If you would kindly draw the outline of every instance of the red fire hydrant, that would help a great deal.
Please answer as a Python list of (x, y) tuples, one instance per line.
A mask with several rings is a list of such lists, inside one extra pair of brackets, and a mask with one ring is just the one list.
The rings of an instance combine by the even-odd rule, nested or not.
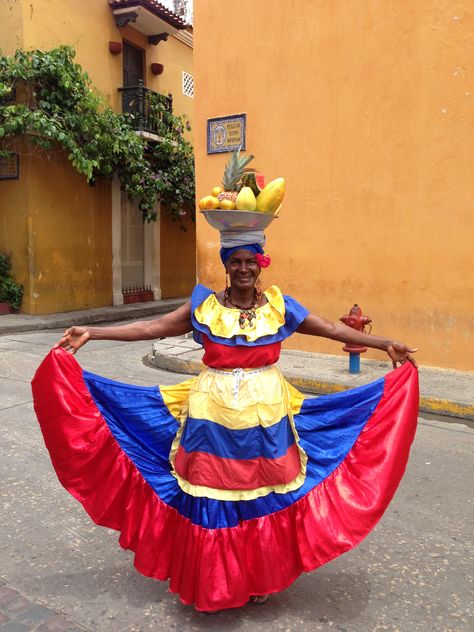
[[(362, 314), (362, 311), (358, 304), (354, 304), (348, 315), (344, 315), (339, 320), (350, 327), (362, 332), (365, 332), (365, 327), (372, 322), (371, 318)], [(367, 351), (366, 347), (348, 343), (348, 344), (344, 345), (343, 350), (349, 353), (349, 373), (360, 373), (360, 353)]]

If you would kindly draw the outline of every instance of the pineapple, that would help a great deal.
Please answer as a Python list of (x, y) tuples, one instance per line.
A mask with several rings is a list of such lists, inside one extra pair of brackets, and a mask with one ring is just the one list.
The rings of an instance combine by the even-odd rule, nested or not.
[(241, 179), (245, 173), (256, 171), (251, 168), (247, 168), (248, 163), (255, 157), (252, 155), (244, 156), (240, 156), (240, 150), (232, 153), (225, 167), (222, 183), (224, 190), (216, 196), (220, 202), (227, 200), (233, 203), (235, 209), (235, 202), (239, 191), (241, 187)]

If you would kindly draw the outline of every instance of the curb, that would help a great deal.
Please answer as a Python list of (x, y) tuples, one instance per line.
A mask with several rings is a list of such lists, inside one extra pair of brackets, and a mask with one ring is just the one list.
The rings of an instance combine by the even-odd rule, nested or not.
[[(474, 420), (474, 405), (468, 405), (443, 399), (421, 396), (419, 402), (419, 410), (426, 413), (450, 417)], [(155, 355), (149, 354), (143, 358), (144, 363), (149, 367), (181, 373), (196, 375), (204, 368), (204, 364), (198, 360), (180, 359), (178, 357), (155, 353)], [(301, 391), (318, 395), (332, 394), (350, 389), (352, 387), (336, 382), (323, 381), (286, 374), (282, 371), (285, 378), (291, 385)]]
[(420, 397), (420, 402), (419, 407), (420, 411), (427, 412), (433, 414), (451, 417), (463, 418), (471, 420), (474, 420), (474, 405), (470, 405), (462, 404), (444, 399), (426, 397)]
[(149, 354), (143, 357), (143, 363), (150, 367), (169, 371), (177, 373), (181, 373), (194, 375), (198, 375), (205, 366), (201, 361), (193, 360), (180, 359), (174, 356), (167, 356), (156, 353), (155, 355)]
[[(130, 305), (125, 308), (123, 306), (109, 307), (105, 312), (98, 308), (93, 308), (89, 310), (80, 310), (68, 313), (61, 313), (52, 315), (38, 316), (25, 315), (23, 322), (3, 324), (0, 319), (0, 334), (7, 334), (43, 330), (65, 328), (75, 325), (87, 325), (111, 322), (157, 315), (170, 312), (184, 304), (188, 298), (171, 299), (143, 304)], [(19, 315), (20, 322), (23, 317)], [(31, 317), (31, 321), (25, 320)]]

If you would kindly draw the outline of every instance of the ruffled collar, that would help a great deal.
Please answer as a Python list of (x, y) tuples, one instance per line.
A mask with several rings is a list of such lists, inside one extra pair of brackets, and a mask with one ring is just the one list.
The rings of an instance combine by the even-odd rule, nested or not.
[(240, 309), (228, 308), (221, 305), (213, 292), (194, 310), (194, 316), (197, 322), (208, 328), (211, 334), (223, 338), (231, 338), (235, 336), (244, 336), (249, 343), (263, 336), (274, 335), (285, 323), (285, 300), (279, 288), (272, 286), (264, 292), (268, 302), (260, 307), (256, 308), (256, 316), (251, 325), (241, 328), (239, 322)]

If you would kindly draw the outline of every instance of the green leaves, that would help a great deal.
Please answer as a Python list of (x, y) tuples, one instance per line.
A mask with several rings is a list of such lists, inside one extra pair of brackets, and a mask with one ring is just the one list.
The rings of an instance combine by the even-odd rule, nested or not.
[[(17, 51), (13, 57), (0, 56), (0, 139), (24, 134), (32, 143), (46, 150), (58, 145), (64, 148), (73, 167), (90, 182), (117, 173), (122, 187), (141, 210), (144, 220), (151, 221), (156, 220), (156, 201), (161, 200), (176, 219), (181, 219), (186, 205), (193, 215), (195, 193), (194, 180), (194, 163), (192, 147), (183, 137), (184, 119), (173, 115), (166, 109), (166, 101), (159, 95), (152, 95), (151, 113), (162, 141), (149, 146), (132, 128), (133, 118), (128, 114), (116, 114), (107, 104), (102, 96), (93, 91), (90, 78), (74, 60), (75, 50), (68, 45), (48, 51)], [(10, 103), (6, 100), (16, 88), (18, 102)]]
[(19, 309), (21, 304), (24, 290), (22, 285), (15, 282), (11, 277), (11, 263), (10, 256), (0, 252), (0, 302), (5, 302), (11, 305), (15, 309)]

